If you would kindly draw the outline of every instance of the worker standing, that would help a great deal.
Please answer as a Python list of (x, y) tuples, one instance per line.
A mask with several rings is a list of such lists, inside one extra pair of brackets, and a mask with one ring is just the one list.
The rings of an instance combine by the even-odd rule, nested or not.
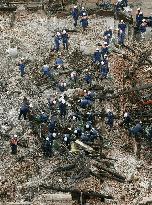
[(60, 33), (61, 32), (57, 32), (55, 36), (54, 43), (55, 41), (55, 48), (56, 52), (58, 52), (60, 48), (61, 40), (62, 42), (62, 37)]
[(139, 28), (142, 23), (143, 17), (143, 13), (141, 12), (138, 13), (140, 14), (136, 14), (136, 26)]
[(23, 115), (25, 121), (27, 119), (27, 115), (29, 111), (29, 103), (26, 97), (24, 97), (23, 101), (20, 108), (20, 111), (18, 119), (19, 121), (22, 115)]
[(124, 45), (125, 37), (125, 33), (121, 30), (119, 30), (118, 33), (118, 44), (123, 46)]
[(80, 23), (83, 29), (83, 33), (85, 31), (88, 26), (88, 16), (86, 11), (84, 7), (83, 6), (80, 12), (80, 16), (81, 18)]
[(88, 17), (86, 16), (82, 16), (81, 20), (80, 21), (81, 25), (83, 29), (83, 33), (85, 31), (88, 26)]
[(59, 104), (60, 116), (65, 118), (66, 114), (67, 110), (66, 112), (67, 107), (66, 103), (64, 99), (63, 98)]
[(23, 77), (25, 73), (25, 64), (22, 59), (21, 61), (18, 66), (19, 66), (19, 70), (21, 74), (21, 77)]
[(69, 37), (66, 31), (67, 30), (63, 30), (62, 34), (62, 38), (63, 48), (67, 50), (68, 50), (68, 41)]
[(44, 142), (42, 148), (43, 148), (44, 156), (47, 157), (51, 157), (52, 153), (52, 143), (49, 139), (49, 137), (47, 137)]
[(144, 36), (146, 32), (147, 23), (146, 22), (144, 18), (142, 21), (142, 23), (139, 28), (140, 29), (141, 37), (141, 38), (145, 38), (145, 36)]
[(100, 53), (99, 48), (96, 48), (96, 49), (93, 55), (93, 61), (96, 65), (97, 64), (101, 62), (101, 51)]
[(108, 124), (110, 129), (112, 129), (114, 122), (114, 116), (113, 112), (109, 109), (107, 109), (106, 118), (107, 119), (106, 124)]
[(140, 137), (142, 136), (143, 132), (142, 122), (138, 120), (135, 121), (135, 126), (129, 129), (129, 135), (133, 137), (134, 145), (134, 152), (136, 156), (140, 158), (140, 154), (141, 146)]
[(73, 10), (72, 11), (72, 16), (74, 21), (74, 25), (76, 28), (78, 19), (79, 15), (79, 12), (77, 6), (74, 6)]
[(126, 29), (127, 27), (123, 20), (122, 19), (118, 25), (118, 28), (120, 31), (121, 29), (124, 34), (126, 33)]
[(109, 49), (107, 43), (108, 42), (104, 42), (104, 44), (101, 49), (101, 54), (103, 60), (104, 58), (104, 56), (109, 54)]

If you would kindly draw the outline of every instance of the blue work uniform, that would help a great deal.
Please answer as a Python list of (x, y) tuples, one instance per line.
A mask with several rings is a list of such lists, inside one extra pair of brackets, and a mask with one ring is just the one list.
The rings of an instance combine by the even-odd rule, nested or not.
[(65, 117), (66, 115), (66, 106), (67, 108), (66, 103), (64, 103), (60, 102), (59, 105), (60, 115), (61, 117)]
[(141, 33), (145, 33), (146, 31), (146, 24), (142, 23), (140, 26), (140, 31)]
[(109, 50), (107, 46), (103, 46), (105, 47), (102, 47), (101, 52), (102, 57), (104, 60), (104, 55), (107, 54), (108, 55), (109, 54)]
[(25, 65), (26, 64), (22, 63), (20, 64), (19, 65), (19, 69), (21, 73), (21, 77), (23, 77), (25, 73)]
[(77, 8), (74, 8), (72, 11), (72, 16), (74, 20), (74, 25), (76, 28), (78, 19), (79, 15), (79, 12)]
[(44, 66), (43, 65), (42, 70), (43, 75), (45, 75), (49, 77), (50, 77), (50, 75), (49, 66)]
[(130, 134), (132, 134), (136, 137), (138, 137), (143, 131), (143, 129), (140, 123), (137, 123), (134, 127), (129, 130)]
[(93, 62), (95, 63), (99, 62), (100, 64), (101, 60), (101, 52), (99, 51), (95, 51), (93, 55)]
[(62, 40), (62, 36), (60, 35), (61, 36), (56, 35), (54, 40), (55, 44), (55, 49), (58, 53), (60, 46), (60, 44)]
[(88, 25), (88, 19), (86, 18), (82, 18), (80, 21), (80, 22), (82, 26), (83, 30), (85, 30)]
[(63, 63), (63, 60), (61, 58), (57, 58), (55, 61), (56, 66), (57, 65), (61, 65), (62, 67)]
[(143, 18), (143, 14), (137, 14), (136, 17), (136, 25), (139, 27), (142, 23)]
[(80, 18), (81, 17), (87, 16), (87, 12), (85, 10), (81, 10), (79, 16), (80, 14)]
[(108, 73), (108, 69), (106, 65), (104, 64), (105, 65), (100, 65), (100, 72), (102, 76), (102, 77), (106, 78)]
[(119, 30), (118, 35), (118, 44), (123, 45), (124, 45), (125, 37), (125, 33), (124, 32), (120, 32)]
[(80, 107), (86, 109), (84, 108), (88, 108), (87, 107), (92, 105), (92, 101), (87, 99), (82, 99), (80, 103)]
[(84, 80), (85, 80), (87, 84), (91, 84), (92, 80), (92, 76), (90, 74), (86, 74), (84, 78)]
[(23, 114), (24, 120), (26, 120), (27, 114), (29, 111), (29, 105), (25, 104), (27, 103), (22, 103), (22, 104), (20, 108), (20, 113), (18, 118), (20, 121), (20, 119)]
[(69, 38), (67, 33), (63, 34), (62, 35), (62, 41), (64, 49), (67, 49), (68, 51), (68, 38)]
[(126, 31), (126, 24), (124, 23), (120, 23), (118, 24), (118, 28), (120, 31), (121, 29), (124, 34)]
[(108, 112), (107, 115), (107, 123), (111, 129), (113, 126), (114, 120), (114, 116), (112, 112)]

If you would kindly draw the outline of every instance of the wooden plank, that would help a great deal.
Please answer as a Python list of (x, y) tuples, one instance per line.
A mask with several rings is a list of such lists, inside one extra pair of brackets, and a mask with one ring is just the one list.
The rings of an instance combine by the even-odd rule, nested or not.
[(88, 145), (87, 145), (79, 140), (76, 140), (75, 143), (79, 145), (84, 149), (89, 152), (93, 152), (95, 150), (93, 148)]

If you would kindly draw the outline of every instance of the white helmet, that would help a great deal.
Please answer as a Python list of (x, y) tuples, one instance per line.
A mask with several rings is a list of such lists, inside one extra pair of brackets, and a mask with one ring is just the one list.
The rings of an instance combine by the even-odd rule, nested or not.
[(66, 30), (63, 30), (63, 34), (66, 34)]
[(96, 48), (96, 51), (99, 51), (99, 48)]
[(128, 118), (128, 113), (126, 111), (124, 114), (125, 119), (127, 116)]
[(76, 118), (76, 116), (73, 116), (73, 120), (77, 119)]
[(67, 136), (65, 136), (64, 139), (65, 143), (68, 139)]
[(49, 141), (49, 137), (48, 138), (47, 136), (46, 141)]
[(89, 128), (89, 124), (88, 125), (87, 123), (86, 128)]
[(65, 104), (65, 100), (63, 98), (61, 102), (64, 104)]
[(110, 111), (110, 109), (107, 109), (107, 113), (111, 112)]
[(17, 135), (15, 133), (14, 138), (17, 138)]
[(74, 7), (75, 8), (77, 8), (76, 4)]
[(104, 65), (104, 61), (101, 61), (101, 64)]
[(56, 137), (56, 133), (53, 133), (52, 136), (55, 137)]
[(44, 67), (42, 68), (46, 68), (50, 67), (46, 64), (42, 66)]
[(82, 7), (82, 10), (84, 10), (84, 7)]
[(61, 35), (60, 32), (57, 32), (57, 36), (60, 36)]
[(56, 104), (56, 100), (53, 100), (53, 104)]

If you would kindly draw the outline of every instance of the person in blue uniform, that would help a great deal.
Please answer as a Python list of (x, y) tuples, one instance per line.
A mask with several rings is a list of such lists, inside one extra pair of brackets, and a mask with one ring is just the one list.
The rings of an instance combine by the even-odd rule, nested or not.
[(101, 61), (101, 51), (100, 53), (99, 48), (96, 48), (96, 49), (93, 55), (93, 61), (96, 65), (96, 63), (100, 63)]
[(126, 33), (126, 29), (127, 27), (123, 20), (122, 19), (118, 25), (118, 28), (120, 31), (121, 29), (124, 34)]
[(21, 77), (23, 77), (25, 73), (25, 64), (22, 59), (21, 62), (19, 64), (19, 70), (21, 74)]
[(104, 62), (105, 61), (102, 61), (100, 67), (100, 72), (102, 77), (105, 78), (106, 78), (108, 73), (108, 69)]
[(42, 68), (43, 77), (44, 76), (51, 77), (51, 76), (50, 72), (49, 67), (46, 63)]
[(125, 33), (121, 30), (119, 30), (118, 33), (118, 44), (123, 45), (124, 45), (125, 37)]
[(83, 29), (83, 33), (85, 31), (88, 26), (88, 20), (87, 16), (83, 16), (80, 21), (81, 25)]
[(55, 48), (56, 52), (58, 52), (60, 48), (61, 40), (62, 42), (62, 37), (60, 33), (61, 32), (57, 32), (55, 36), (54, 43), (55, 41)]
[(86, 11), (84, 7), (83, 6), (80, 12), (80, 17), (87, 17), (88, 16)]
[(77, 7), (78, 6), (74, 6), (73, 10), (72, 11), (72, 15), (74, 22), (74, 26), (76, 27), (77, 26), (77, 22), (79, 17), (79, 11)]
[(69, 37), (66, 31), (67, 30), (63, 30), (62, 37), (63, 48), (67, 50), (68, 50), (68, 41)]

